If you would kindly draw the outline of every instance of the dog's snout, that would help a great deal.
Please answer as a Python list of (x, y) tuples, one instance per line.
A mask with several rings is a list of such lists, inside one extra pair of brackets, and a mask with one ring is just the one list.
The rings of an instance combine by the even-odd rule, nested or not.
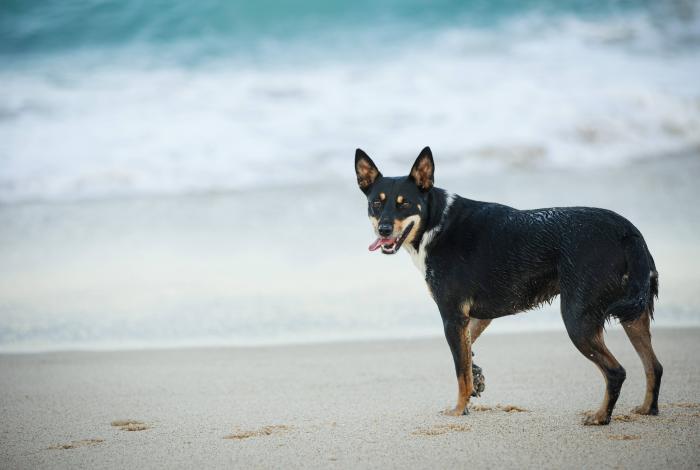
[(392, 224), (386, 223), (381, 223), (378, 227), (378, 231), (380, 236), (386, 237), (390, 236), (393, 232), (393, 228)]

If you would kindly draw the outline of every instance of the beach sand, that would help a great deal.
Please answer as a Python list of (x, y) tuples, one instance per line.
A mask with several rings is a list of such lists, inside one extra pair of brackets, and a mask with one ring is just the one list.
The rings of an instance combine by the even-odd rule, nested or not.
[(475, 346), (476, 362), (485, 369), (487, 388), (482, 397), (473, 401), (471, 415), (455, 418), (442, 416), (439, 411), (454, 403), (456, 388), (450, 354), (443, 338), (267, 347), (0, 355), (0, 460), (3, 468), (136, 468), (399, 467), (422, 468), (477, 467), (698, 468), (700, 455), (700, 329), (654, 329), (654, 344), (665, 369), (659, 417), (644, 417), (627, 414), (643, 397), (644, 379), (639, 359), (618, 326), (611, 326), (606, 341), (629, 373), (611, 424), (604, 427), (582, 427), (580, 412), (597, 407), (603, 395), (603, 380), (595, 367), (577, 352), (563, 332), (483, 335)]

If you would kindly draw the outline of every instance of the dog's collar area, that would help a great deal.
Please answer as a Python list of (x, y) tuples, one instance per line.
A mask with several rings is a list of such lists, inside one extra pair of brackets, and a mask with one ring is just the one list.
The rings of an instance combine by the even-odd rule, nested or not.
[(398, 238), (386, 238), (380, 237), (372, 243), (369, 247), (369, 251), (374, 251), (380, 248), (383, 254), (393, 254), (397, 252), (400, 248), (406, 239), (415, 224), (416, 223), (412, 221), (406, 228)]

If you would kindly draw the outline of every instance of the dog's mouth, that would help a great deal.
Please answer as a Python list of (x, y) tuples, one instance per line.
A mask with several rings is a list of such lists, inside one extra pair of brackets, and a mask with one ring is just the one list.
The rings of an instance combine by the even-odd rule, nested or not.
[(379, 237), (369, 246), (369, 251), (375, 251), (380, 248), (381, 248), (383, 254), (393, 254), (398, 251), (406, 239), (416, 222), (411, 222), (398, 238), (388, 237), (389, 238)]

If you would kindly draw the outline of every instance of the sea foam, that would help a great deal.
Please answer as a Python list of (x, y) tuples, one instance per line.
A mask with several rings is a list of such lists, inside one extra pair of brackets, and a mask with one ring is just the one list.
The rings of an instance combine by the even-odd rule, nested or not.
[(400, 171), (422, 146), (431, 144), (443, 172), (455, 175), (525, 166), (571, 168), (623, 165), (700, 145), (700, 80), (700, 29), (695, 19), (658, 22), (650, 12), (633, 12), (590, 19), (568, 14), (551, 17), (534, 11), (485, 28), (460, 20), (410, 30), (411, 25), (393, 24), (393, 33), (340, 31), (329, 39), (321, 33), (285, 41), (260, 39), (255, 46), (232, 48), (231, 53), (197, 54), (204, 41), (191, 40), (166, 45), (132, 42), (121, 46), (72, 48), (41, 54), (6, 55), (0, 74), (0, 203), (34, 200), (57, 200), (205, 192), (347, 180), (351, 155), (358, 145), (384, 161), (388, 170)]

